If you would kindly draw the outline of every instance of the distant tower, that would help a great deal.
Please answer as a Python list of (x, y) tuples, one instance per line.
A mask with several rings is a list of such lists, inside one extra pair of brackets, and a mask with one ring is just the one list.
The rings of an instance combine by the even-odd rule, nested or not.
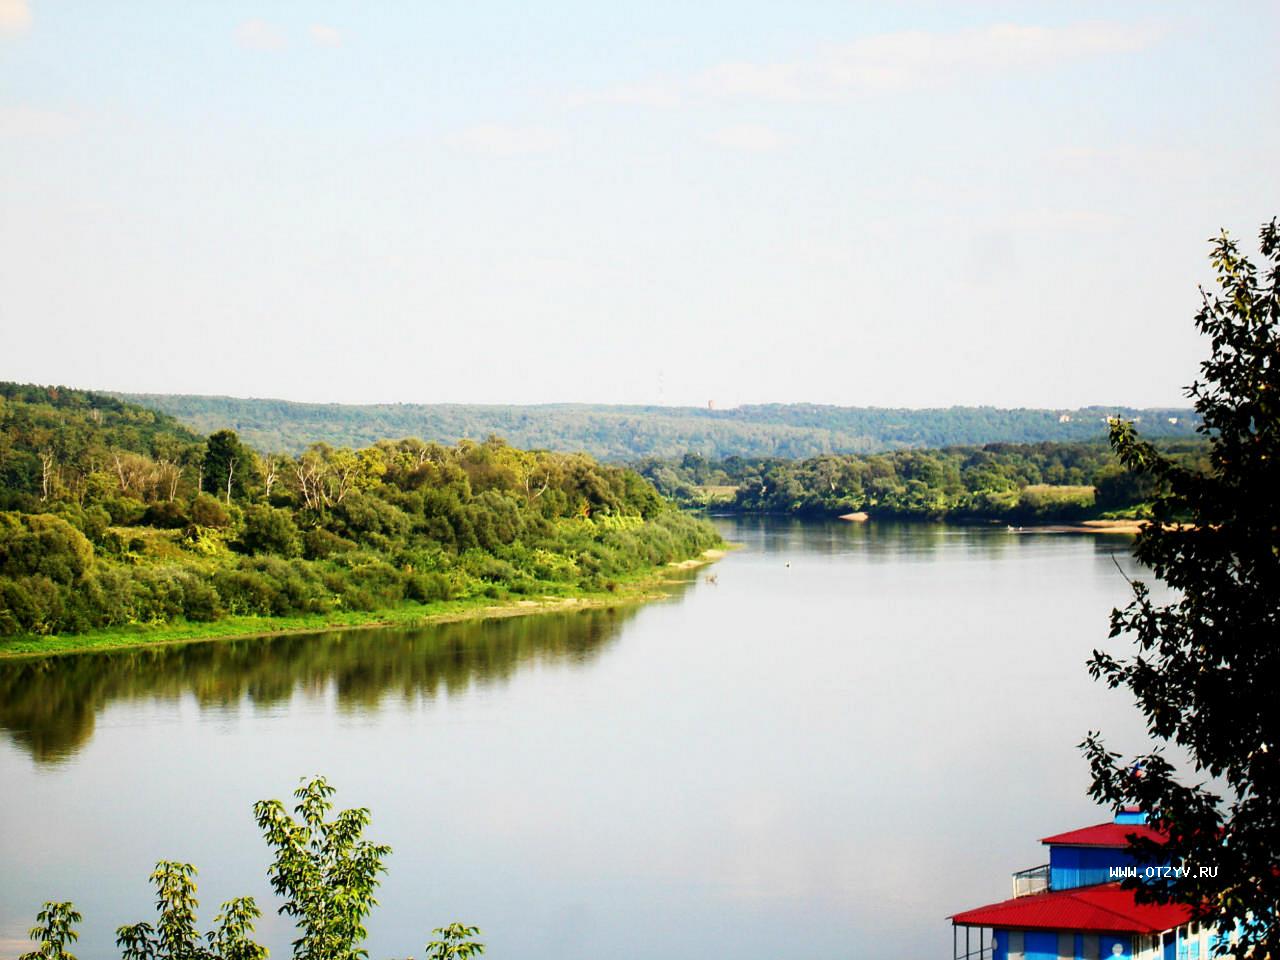
[(709, 410), (715, 410), (715, 405), (714, 400), (709, 400), (707, 405)]

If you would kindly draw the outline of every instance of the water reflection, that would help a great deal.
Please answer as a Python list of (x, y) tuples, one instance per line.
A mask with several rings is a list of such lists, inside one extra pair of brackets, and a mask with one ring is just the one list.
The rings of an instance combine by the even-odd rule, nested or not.
[[(405, 956), (431, 919), (456, 917), (480, 921), (492, 953), (540, 960), (643, 959), (660, 943), (672, 958), (722, 956), (758, 960), (797, 950), (805, 956), (859, 956), (858, 944), (892, 943), (905, 956), (938, 956), (951, 946), (947, 912), (1006, 894), (1008, 872), (1036, 861), (1035, 838), (1098, 819), (1077, 745), (1089, 729), (1103, 729), (1115, 748), (1131, 753), (1143, 729), (1129, 698), (1090, 680), (1084, 661), (1106, 638), (1109, 610), (1128, 599), (1128, 540), (921, 525), (802, 524), (769, 519), (722, 522), (724, 535), (745, 545), (682, 589), (679, 602), (565, 616), (199, 646), (0, 667), (0, 730), (0, 784), (8, 815), (0, 821), (0, 958), (12, 958), (42, 898), (73, 899), (87, 918), (76, 953), (85, 960), (113, 960), (115, 924), (148, 915), (153, 895), (144, 880), (158, 855), (198, 863), (205, 904), (250, 892), (270, 903), (263, 848), (247, 812), (258, 798), (287, 795), (299, 775), (323, 771), (341, 790), (341, 801), (375, 811), (373, 836), (396, 850), (369, 942), (371, 957)], [(287, 955), (292, 933), (270, 908), (259, 931), (274, 955)]]
[(1033, 528), (1013, 529), (1002, 523), (976, 523), (968, 525), (878, 521), (861, 523), (835, 520), (822, 522), (767, 516), (722, 518), (717, 520), (725, 536), (749, 544), (752, 549), (767, 552), (793, 551), (832, 557), (852, 557), (874, 564), (886, 559), (934, 561), (948, 549), (962, 550), (968, 558), (996, 560), (1026, 554), (1029, 546), (1061, 551), (1065, 541), (1087, 544), (1095, 554), (1129, 557), (1133, 541), (1132, 535), (1037, 531)]
[(520, 667), (539, 661), (588, 662), (610, 644), (637, 606), (451, 623), (416, 630), (378, 629), (200, 643), (0, 664), (0, 728), (42, 764), (68, 759), (91, 740), (97, 715), (115, 700), (174, 699), (190, 693), (203, 708), (231, 707), (245, 700), (262, 707), (287, 701), (296, 689), (332, 684), (339, 709), (374, 710), (386, 696), (428, 697), (504, 680)]

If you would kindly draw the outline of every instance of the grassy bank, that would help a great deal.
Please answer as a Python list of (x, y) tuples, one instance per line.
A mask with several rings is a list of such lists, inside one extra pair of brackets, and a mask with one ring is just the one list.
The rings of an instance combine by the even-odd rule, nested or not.
[(571, 588), (537, 597), (513, 596), (505, 598), (477, 597), (428, 603), (407, 602), (392, 608), (373, 611), (344, 611), (279, 617), (235, 616), (208, 623), (178, 622), (111, 627), (80, 634), (17, 637), (0, 640), (0, 660), (44, 657), (137, 648), (161, 644), (194, 643), (286, 634), (389, 626), (410, 627), (462, 620), (530, 615), (547, 612), (606, 607), (664, 598), (664, 586), (688, 579), (688, 570), (719, 560), (725, 551), (709, 548), (698, 557), (618, 580), (614, 590), (593, 591)]

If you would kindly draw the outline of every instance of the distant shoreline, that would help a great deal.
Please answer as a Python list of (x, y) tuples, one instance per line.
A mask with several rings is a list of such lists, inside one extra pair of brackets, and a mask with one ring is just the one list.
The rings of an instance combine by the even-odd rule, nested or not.
[[(1127, 520), (1088, 520), (1071, 523), (1053, 523), (1014, 525), (1006, 523), (1006, 529), (1016, 532), (1037, 533), (1075, 533), (1135, 535), (1141, 532), (1150, 521), (1146, 520)], [(871, 521), (872, 517), (863, 510), (839, 516), (839, 520), (855, 523), (863, 523)], [(895, 518), (895, 522), (904, 522), (901, 518)], [(914, 520), (907, 520), (906, 522), (921, 522)], [(956, 522), (944, 520), (940, 523)], [(993, 525), (1000, 521), (990, 521)]]
[(1151, 522), (1146, 520), (1087, 520), (1074, 523), (1036, 524), (1011, 527), (1016, 532), (1039, 533), (1077, 533), (1137, 535)]

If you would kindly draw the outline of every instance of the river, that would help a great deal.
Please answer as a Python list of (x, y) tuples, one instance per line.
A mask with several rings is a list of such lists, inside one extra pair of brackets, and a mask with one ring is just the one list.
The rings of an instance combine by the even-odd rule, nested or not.
[(1127, 648), (1107, 638), (1109, 609), (1127, 600), (1128, 539), (923, 525), (813, 523), (750, 519), (718, 521), (741, 548), (673, 588), (670, 599), (637, 606), (400, 630), (354, 631), (0, 664), (0, 959), (17, 956), (43, 899), (72, 899), (84, 915), (79, 960), (115, 958), (114, 927), (152, 917), (148, 875), (158, 858), (192, 861), (200, 869), (201, 924), (208, 926), (220, 901), (249, 892), (265, 907), (258, 938), (286, 958), (291, 928), (275, 914), (264, 873), (270, 856), (251, 818), (255, 799), (286, 796), (303, 776), (322, 772), (338, 789), (338, 804), (372, 808), (371, 837), (393, 847), (367, 943), (373, 960), (420, 955), (432, 928), (456, 919), (481, 926), (490, 957), (555, 958), (949, 957), (949, 913), (1008, 896), (1009, 872), (1044, 862), (1036, 838), (1108, 818), (1087, 799), (1088, 770), (1076, 746), (1090, 729), (1104, 729), (1115, 747), (1137, 747), (1142, 725), (1126, 695), (1090, 681), (1084, 663), (1093, 647)]

